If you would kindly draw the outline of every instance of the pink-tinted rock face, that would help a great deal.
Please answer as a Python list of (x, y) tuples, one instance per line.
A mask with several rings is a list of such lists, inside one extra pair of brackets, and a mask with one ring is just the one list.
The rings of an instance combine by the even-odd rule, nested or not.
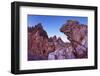
[(87, 34), (87, 25), (79, 24), (79, 22), (72, 20), (68, 20), (67, 23), (62, 26), (60, 30), (62, 32), (66, 35), (67, 35), (69, 40), (70, 40), (72, 45), (75, 50), (76, 57), (78, 58), (82, 58), (87, 57), (87, 37), (88, 39)]
[(67, 23), (66, 23), (58, 30), (60, 31), (66, 35), (66, 38), (68, 38), (70, 42), (63, 42), (63, 40), (59, 37), (57, 38), (55, 34), (53, 37), (48, 37), (48, 36), (47, 32), (43, 29), (42, 24), (40, 23), (33, 27), (28, 27), (28, 60), (48, 60), (63, 59), (72, 59), (81, 58), (85, 58), (89, 57), (87, 55), (88, 51), (88, 47), (87, 44), (88, 46), (87, 40), (88, 36), (87, 38), (87, 25), (80, 24), (78, 21), (70, 20), (68, 20)]
[[(42, 60), (43, 58), (43, 60), (48, 58), (48, 54), (51, 52), (54, 52), (56, 48), (57, 49), (60, 45), (61, 47), (61, 43), (63, 43), (63, 42), (60, 37), (58, 38), (55, 36), (48, 38), (47, 32), (44, 30), (41, 23), (38, 24), (34, 27), (32, 27), (28, 28), (28, 50), (29, 56), (28, 54), (29, 58), (28, 56), (29, 60), (33, 59), (33, 60), (37, 59), (35, 60)], [(36, 58), (35, 59), (33, 58), (32, 57), (32, 56)]]
[(48, 36), (46, 32), (43, 28), (41, 24), (39, 24), (34, 27), (28, 28), (28, 50), (30, 54), (31, 52), (31, 55), (43, 56), (46, 57), (47, 53), (48, 52), (44, 50), (47, 50), (48, 43), (47, 45), (48, 40)]

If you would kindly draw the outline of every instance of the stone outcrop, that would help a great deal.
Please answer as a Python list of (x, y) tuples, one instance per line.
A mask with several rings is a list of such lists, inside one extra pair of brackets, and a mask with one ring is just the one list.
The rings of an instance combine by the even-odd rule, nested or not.
[[(54, 60), (59, 59), (57, 60), (64, 59), (75, 59), (76, 58), (74, 54), (73, 48), (71, 46), (67, 46), (65, 47), (59, 47), (59, 49), (57, 49), (53, 52), (49, 53), (48, 58), (50, 60)], [(68, 44), (67, 43), (67, 45), (68, 45)]]
[(38, 24), (33, 27), (29, 27), (28, 30), (28, 60), (43, 60), (48, 59), (48, 54), (55, 51), (55, 49), (57, 49), (63, 42), (60, 37), (58, 38), (55, 36), (48, 38), (47, 32), (44, 30), (41, 23)]
[(38, 59), (40, 56), (41, 60), (43, 56), (43, 59), (46, 59), (47, 52), (47, 48), (48, 44), (47, 45), (48, 40), (48, 36), (46, 32), (43, 28), (40, 22), (39, 24), (38, 24), (34, 27), (32, 27), (28, 28), (28, 46), (29, 56), (31, 53), (31, 57), (32, 55), (36, 57), (36, 55)]
[(68, 40), (69, 39), (71, 43), (73, 48), (74, 48), (76, 57), (79, 58), (86, 58), (87, 56), (88, 49), (87, 44), (88, 46), (87, 42), (88, 40), (86, 39), (88, 39), (87, 35), (88, 33), (87, 29), (87, 25), (81, 24), (77, 21), (73, 20), (68, 20), (67, 23), (64, 24), (60, 29), (60, 31), (64, 33), (64, 34), (68, 36)]
[(87, 47), (88, 45), (87, 40), (88, 42), (87, 38), (88, 40), (87, 33), (88, 33), (87, 30), (87, 25), (81, 24), (77, 21), (73, 20), (68, 20), (59, 30), (66, 35), (66, 38), (68, 38), (70, 42), (63, 42), (63, 41), (60, 37), (56, 37), (56, 35), (55, 35), (52, 37), (48, 37), (48, 34), (47, 33), (42, 26), (42, 24), (40, 23), (36, 25), (33, 27), (28, 27), (28, 60), (49, 60), (64, 59), (70, 59), (83, 58), (87, 58), (88, 56), (87, 57), (88, 51), (88, 47)]

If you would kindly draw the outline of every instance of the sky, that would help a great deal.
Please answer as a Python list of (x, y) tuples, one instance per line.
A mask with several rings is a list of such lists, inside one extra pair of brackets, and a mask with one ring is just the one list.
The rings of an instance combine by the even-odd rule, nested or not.
[(53, 37), (55, 34), (57, 37), (61, 37), (61, 38), (64, 42), (68, 42), (66, 35), (65, 36), (62, 32), (61, 33), (59, 29), (63, 26), (62, 25), (66, 23), (68, 19), (69, 20), (76, 20), (80, 22), (80, 24), (84, 24), (87, 25), (88, 23), (88, 18), (86, 17), (70, 16), (57, 16), (43, 15), (28, 15), (27, 18), (28, 23), (28, 27), (31, 27), (37, 25), (38, 23), (42, 23), (42, 25), (44, 29), (47, 33), (49, 37)]

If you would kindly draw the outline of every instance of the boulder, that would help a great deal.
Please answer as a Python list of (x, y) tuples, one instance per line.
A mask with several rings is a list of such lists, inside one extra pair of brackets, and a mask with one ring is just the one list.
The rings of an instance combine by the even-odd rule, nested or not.
[(87, 56), (88, 47), (87, 42), (88, 37), (87, 36), (88, 32), (88, 28), (87, 25), (81, 24), (79, 22), (75, 20), (68, 20), (66, 24), (63, 25), (60, 29), (60, 31), (64, 33), (68, 38), (72, 45), (75, 51), (75, 54), (77, 58), (86, 58)]

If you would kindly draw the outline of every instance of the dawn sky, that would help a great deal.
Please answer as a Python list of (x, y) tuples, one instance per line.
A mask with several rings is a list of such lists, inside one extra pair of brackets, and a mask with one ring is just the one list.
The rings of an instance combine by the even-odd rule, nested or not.
[(62, 25), (66, 23), (68, 19), (69, 20), (76, 20), (80, 22), (80, 24), (86, 24), (87, 26), (88, 22), (88, 18), (87, 17), (83, 17), (69, 16), (54, 16), (40, 15), (28, 15), (27, 19), (28, 17), (28, 26), (31, 27), (37, 25), (38, 23), (42, 23), (42, 27), (43, 25), (44, 31), (45, 29), (49, 37), (56, 35), (57, 37), (61, 37), (64, 42), (68, 41), (66, 35), (65, 36), (62, 32), (61, 33), (59, 29), (63, 26)]

